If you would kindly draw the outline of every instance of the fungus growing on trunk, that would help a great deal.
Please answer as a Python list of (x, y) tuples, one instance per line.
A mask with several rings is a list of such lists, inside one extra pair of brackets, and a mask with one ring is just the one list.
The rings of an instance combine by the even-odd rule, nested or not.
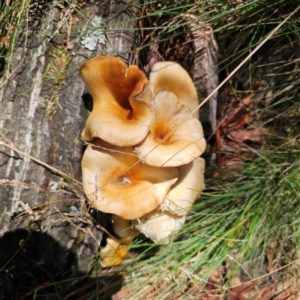
[(154, 210), (163, 202), (171, 187), (176, 181), (178, 177), (178, 170), (175, 168), (159, 168), (143, 164), (134, 154), (131, 147), (126, 147), (120, 148), (112, 146), (98, 139), (94, 139), (92, 143), (87, 147), (82, 160), (83, 184), (85, 192), (92, 206), (103, 212), (115, 214), (127, 220), (131, 220), (136, 219)]
[(133, 65), (129, 67), (121, 60), (115, 57), (109, 56), (100, 56), (91, 59), (82, 64), (80, 70), (80, 74), (93, 98), (93, 109), (87, 120), (86, 125), (81, 136), (83, 140), (90, 141), (94, 138), (100, 138), (109, 143), (122, 147), (135, 145), (144, 139), (154, 118), (154, 111), (151, 103), (153, 96), (149, 94), (150, 90), (141, 97), (138, 96), (144, 89), (148, 82), (148, 80), (142, 71), (137, 66)]
[(171, 167), (183, 165), (189, 163), (198, 157), (204, 152), (206, 145), (201, 124), (199, 120), (190, 116), (190, 109), (184, 105), (178, 105), (178, 99), (173, 93), (166, 91), (161, 91), (156, 94), (154, 102), (156, 113), (156, 117), (145, 140), (134, 148), (134, 151), (143, 162), (149, 165), (160, 167)]
[[(165, 62), (158, 62), (152, 67), (149, 80), (149, 84), (155, 97), (158, 92), (165, 90), (174, 93), (178, 100), (179, 105), (185, 104), (191, 111), (195, 110), (199, 104), (198, 101), (198, 97), (196, 89), (192, 80), (188, 73), (178, 64), (174, 62), (167, 61)], [(198, 119), (199, 117), (199, 109), (192, 116)]]
[(117, 58), (109, 56), (100, 56), (85, 62), (80, 69), (80, 74), (93, 98), (93, 108), (82, 134), (82, 139), (89, 142), (82, 159), (83, 184), (85, 193), (91, 205), (102, 212), (113, 214), (112, 219), (114, 231), (117, 237), (108, 237), (106, 246), (100, 250), (102, 268), (117, 265), (126, 257), (128, 249), (134, 238), (141, 232), (155, 242), (166, 241), (174, 235), (184, 224), (187, 212), (201, 192), (204, 186), (204, 175), (205, 161), (198, 157), (204, 152), (206, 145), (201, 124), (198, 118), (198, 96), (191, 78), (181, 66), (173, 62), (160, 62), (155, 64), (151, 70), (149, 82), (142, 71), (136, 66), (127, 67), (125, 63)]

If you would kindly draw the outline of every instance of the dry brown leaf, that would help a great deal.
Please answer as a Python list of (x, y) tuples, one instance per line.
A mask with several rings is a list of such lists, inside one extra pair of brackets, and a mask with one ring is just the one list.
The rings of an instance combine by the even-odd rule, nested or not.
[(241, 159), (239, 157), (231, 155), (225, 155), (222, 160), (222, 166), (225, 166), (229, 169), (237, 169), (241, 168), (241, 167), (243, 163)]
[(274, 291), (275, 289), (274, 285), (272, 286), (271, 286), (265, 289), (261, 295), (259, 299), (262, 300), (267, 300), (271, 299), (274, 295)]
[(295, 295), (293, 295), (295, 291), (294, 290), (294, 286), (292, 286), (290, 287), (278, 295), (274, 298), (272, 299), (275, 300), (287, 300), (288, 297), (293, 296)]
[(228, 295), (227, 300), (240, 300), (251, 299), (248, 294), (251, 291), (256, 287), (256, 284), (251, 282), (245, 282), (247, 283), (243, 283), (238, 286), (233, 287), (230, 291)]
[(230, 153), (240, 154), (245, 151), (243, 150), (245, 149), (241, 149), (240, 145), (239, 145), (234, 141), (223, 139), (222, 138), (220, 142), (221, 144), (221, 149), (219, 149), (223, 152)]
[(253, 129), (249, 130), (243, 129), (235, 131), (230, 131), (232, 132), (228, 133), (227, 137), (232, 140), (235, 141), (240, 144), (246, 142), (246, 141), (256, 143), (261, 143), (263, 139), (263, 134), (267, 134), (267, 130), (256, 128)]
[(228, 132), (234, 130), (236, 130), (247, 124), (250, 118), (248, 115), (250, 111), (251, 98), (252, 96), (251, 94), (246, 96), (240, 100), (233, 103), (231, 107), (222, 121), (222, 128), (224, 132)]

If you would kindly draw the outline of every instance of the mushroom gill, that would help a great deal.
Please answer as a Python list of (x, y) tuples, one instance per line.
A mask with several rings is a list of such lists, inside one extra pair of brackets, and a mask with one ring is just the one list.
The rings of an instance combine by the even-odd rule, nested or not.
[(179, 105), (178, 99), (173, 93), (166, 91), (159, 91), (154, 99), (154, 104), (156, 112), (156, 117), (150, 128), (149, 132), (144, 141), (133, 148), (135, 152), (144, 163), (152, 166), (163, 167), (174, 167), (190, 163), (204, 152), (206, 146), (206, 142), (203, 133), (202, 125), (199, 120), (190, 116), (190, 109), (184, 105)]
[(148, 83), (148, 80), (142, 71), (137, 66), (133, 65), (127, 67), (125, 63), (118, 58), (110, 56), (98, 56), (83, 63), (80, 69), (80, 74), (93, 98), (93, 109), (87, 120), (86, 125), (81, 135), (82, 139), (86, 141), (90, 141), (94, 138), (100, 138), (109, 143), (122, 147), (127, 146), (131, 146), (140, 142), (147, 134), (150, 126), (154, 119), (154, 111), (151, 104), (152, 98), (150, 90), (141, 97), (137, 97), (144, 89)]
[(143, 164), (134, 154), (131, 147), (126, 147), (120, 148), (112, 146), (99, 139), (94, 139), (92, 143), (87, 147), (82, 160), (83, 184), (85, 192), (92, 206), (103, 212), (115, 214), (127, 220), (131, 220), (136, 219), (154, 210), (163, 202), (171, 187), (176, 181), (178, 177), (178, 170), (175, 168), (159, 168)]

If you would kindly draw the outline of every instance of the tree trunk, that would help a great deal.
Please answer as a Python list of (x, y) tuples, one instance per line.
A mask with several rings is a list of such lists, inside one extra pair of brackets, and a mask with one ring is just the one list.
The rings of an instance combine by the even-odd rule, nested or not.
[[(68, 276), (76, 276), (80, 272), (87, 273), (95, 260), (94, 256), (98, 251), (102, 237), (102, 231), (94, 225), (86, 211), (81, 184), (81, 168), (80, 164), (83, 148), (80, 134), (85, 124), (88, 113), (81, 98), (85, 91), (85, 86), (78, 73), (78, 69), (83, 62), (96, 55), (114, 55), (121, 52), (121, 58), (128, 62), (136, 33), (125, 29), (137, 27), (134, 20), (135, 14), (131, 9), (117, 1), (97, 1), (86, 5), (83, 9), (73, 6), (63, 7), (62, 5), (48, 4), (33, 7), (28, 13), (28, 17), (24, 20), (11, 61), (1, 84), (0, 97), (0, 125), (2, 146), (0, 144), (0, 204), (2, 208), (0, 215), (0, 231), (2, 235), (8, 232), (0, 241), (0, 270), (14, 268), (14, 273), (23, 274), (25, 270), (15, 259), (10, 263), (10, 258), (21, 248), (32, 254), (31, 258), (36, 262), (26, 266), (27, 273), (41, 279), (27, 286), (42, 284), (47, 281), (53, 281), (54, 274), (61, 274), (68, 271)], [(45, 269), (45, 276), (34, 273), (34, 267), (37, 263), (33, 257), (38, 253), (41, 268)], [(52, 276), (46, 276), (49, 258), (52, 262)], [(99, 24), (96, 30), (94, 26), (100, 19), (103, 23)], [(54, 169), (67, 173), (66, 177)], [(22, 151), (25, 155), (20, 154), (13, 146)], [(9, 284), (17, 285), (13, 278)], [(45, 163), (55, 169), (44, 166), (41, 162)], [(26, 245), (22, 245), (21, 241), (27, 240)], [(9, 270), (5, 279), (10, 279)]]

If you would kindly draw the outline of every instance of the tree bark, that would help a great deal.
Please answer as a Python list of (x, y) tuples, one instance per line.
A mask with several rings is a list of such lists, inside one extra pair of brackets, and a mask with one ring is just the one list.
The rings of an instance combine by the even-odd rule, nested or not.
[[(64, 264), (49, 250), (46, 241), (40, 251), (44, 251), (44, 258), (51, 257), (54, 262), (58, 261), (56, 273), (62, 273), (68, 267), (85, 273), (91, 268), (102, 238), (102, 232), (87, 215), (81, 184), (81, 168), (80, 164), (83, 148), (80, 134), (85, 125), (88, 112), (81, 98), (85, 91), (85, 86), (78, 73), (78, 69), (83, 62), (96, 55), (120, 55), (125, 61), (129, 60), (131, 50), (134, 46), (135, 32), (125, 29), (137, 27), (134, 20), (135, 14), (130, 8), (118, 1), (112, 0), (104, 2), (98, 1), (88, 4), (82, 9), (71, 5), (65, 8), (61, 5), (47, 4), (28, 12), (28, 16), (23, 23), (15, 50), (11, 57), (11, 63), (1, 83), (0, 98), (0, 128), (2, 145), (0, 145), (0, 218), (0, 235), (10, 232), (10, 239), (15, 239), (11, 233), (24, 229), (31, 237), (33, 232), (41, 232), (34, 239), (44, 240), (46, 235), (51, 244), (53, 239), (59, 242), (59, 246), (67, 253), (72, 253), (72, 263)], [(97, 33), (105, 39), (97, 40), (93, 49), (82, 42)], [(45, 163), (54, 168), (68, 174), (67, 177), (39, 162)], [(23, 155), (13, 149), (3, 145), (3, 142), (22, 151)], [(16, 242), (17, 248), (9, 251), (11, 255), (19, 250), (20, 244)], [(14, 235), (19, 242), (24, 233)], [(102, 20), (95, 30), (95, 20)], [(6, 254), (7, 261), (1, 261), (4, 266), (9, 259)], [(57, 255), (61, 255), (62, 251), (58, 251)], [(76, 276), (77, 271), (71, 275)]]

